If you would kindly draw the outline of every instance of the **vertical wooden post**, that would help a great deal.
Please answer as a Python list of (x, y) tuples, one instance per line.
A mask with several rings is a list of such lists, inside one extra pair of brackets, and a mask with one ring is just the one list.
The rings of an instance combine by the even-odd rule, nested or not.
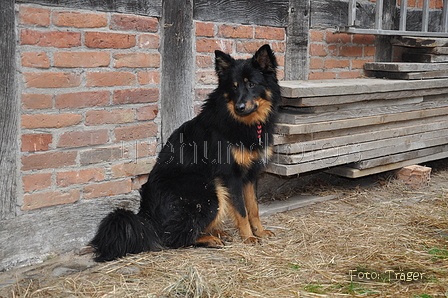
[[(392, 57), (393, 53), (392, 52), (393, 48), (390, 42), (391, 36), (382, 36), (378, 35), (375, 39), (375, 62), (388, 62), (392, 61)], [(389, 30), (394, 29), (394, 19), (396, 15), (396, 0), (389, 1), (384, 1), (383, 9), (382, 14), (382, 29)], [(378, 5), (378, 3), (375, 4)]]
[(306, 80), (308, 77), (308, 68), (309, 64), (308, 57), (309, 32), (310, 24), (310, 0), (289, 0), (289, 14), (287, 32), (285, 60), (285, 80)]
[(14, 217), (17, 197), (17, 176), (18, 172), (17, 165), (18, 152), (19, 112), (19, 105), (16, 93), (16, 77), (15, 62), (16, 48), (14, 0), (2, 0), (0, 3), (0, 14), (1, 18), (0, 27), (0, 73), (1, 77), (0, 82), (0, 180), (0, 220)]
[(194, 43), (193, 0), (186, 0), (182, 1), (174, 0), (164, 0), (162, 8), (162, 19), (163, 33), (161, 54), (162, 56), (161, 85), (161, 108), (162, 130), (162, 142), (165, 143), (172, 132), (184, 122), (192, 118), (193, 114), (194, 84), (195, 80), (194, 67)]

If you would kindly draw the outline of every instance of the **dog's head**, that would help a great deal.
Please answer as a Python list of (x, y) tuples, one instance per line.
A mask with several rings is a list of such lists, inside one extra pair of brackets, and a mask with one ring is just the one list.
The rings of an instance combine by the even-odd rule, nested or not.
[(248, 125), (254, 124), (258, 122), (265, 122), (276, 106), (278, 87), (276, 75), (276, 70), (277, 64), (276, 59), (269, 45), (263, 45), (250, 59), (234, 59), (229, 55), (220, 51), (215, 51), (215, 66), (219, 81), (218, 87), (223, 94), (229, 111), (235, 119)]

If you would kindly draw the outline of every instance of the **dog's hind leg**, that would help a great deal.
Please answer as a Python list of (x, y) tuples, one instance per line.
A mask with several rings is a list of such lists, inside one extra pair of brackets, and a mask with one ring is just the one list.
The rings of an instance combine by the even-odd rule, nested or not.
[(265, 230), (262, 226), (259, 216), (258, 205), (256, 200), (255, 187), (254, 183), (248, 183), (243, 187), (244, 198), (247, 214), (252, 231), (255, 236), (263, 238), (264, 237), (270, 237), (275, 236), (273, 232), (269, 230)]

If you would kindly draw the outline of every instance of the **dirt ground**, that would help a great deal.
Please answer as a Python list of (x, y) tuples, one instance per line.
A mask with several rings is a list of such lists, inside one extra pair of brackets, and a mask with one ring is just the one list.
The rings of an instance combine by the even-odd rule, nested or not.
[[(234, 240), (221, 249), (189, 248), (139, 254), (104, 264), (95, 264), (89, 254), (72, 253), (50, 259), (39, 265), (23, 268), (0, 274), (0, 297), (417, 297), (421, 298), (448, 297), (448, 160), (426, 164), (432, 168), (430, 185), (424, 188), (414, 189), (393, 178), (392, 172), (357, 180), (339, 178), (322, 173), (308, 177), (307, 183), (284, 189), (275, 199), (285, 200), (288, 196), (305, 193), (322, 196), (335, 193), (340, 196), (336, 199), (262, 218), (263, 224), (277, 234), (274, 238), (263, 240), (263, 244), (253, 246), (242, 243), (230, 225), (228, 230), (233, 234)], [(268, 204), (272, 197), (264, 197), (264, 202)]]

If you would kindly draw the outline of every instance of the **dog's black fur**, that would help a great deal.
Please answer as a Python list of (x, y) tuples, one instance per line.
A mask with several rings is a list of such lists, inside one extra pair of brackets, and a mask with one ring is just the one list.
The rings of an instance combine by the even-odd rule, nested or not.
[(264, 45), (250, 59), (236, 60), (229, 55), (219, 51), (215, 52), (216, 71), (219, 79), (219, 85), (210, 95), (204, 104), (201, 112), (193, 119), (185, 123), (175, 130), (161, 150), (156, 164), (149, 175), (148, 182), (141, 187), (141, 205), (138, 214), (122, 209), (117, 209), (103, 219), (91, 244), (95, 251), (97, 261), (108, 261), (125, 255), (168, 248), (175, 248), (197, 245), (216, 247), (224, 244), (222, 240), (231, 238), (228, 234), (218, 229), (224, 215), (231, 215), (244, 241), (255, 244), (259, 238), (274, 235), (270, 231), (264, 230), (259, 219), (255, 193), (255, 186), (258, 174), (264, 168), (271, 153), (272, 136), (277, 115), (277, 109), (280, 99), (280, 90), (276, 76), (276, 59), (269, 45)]

